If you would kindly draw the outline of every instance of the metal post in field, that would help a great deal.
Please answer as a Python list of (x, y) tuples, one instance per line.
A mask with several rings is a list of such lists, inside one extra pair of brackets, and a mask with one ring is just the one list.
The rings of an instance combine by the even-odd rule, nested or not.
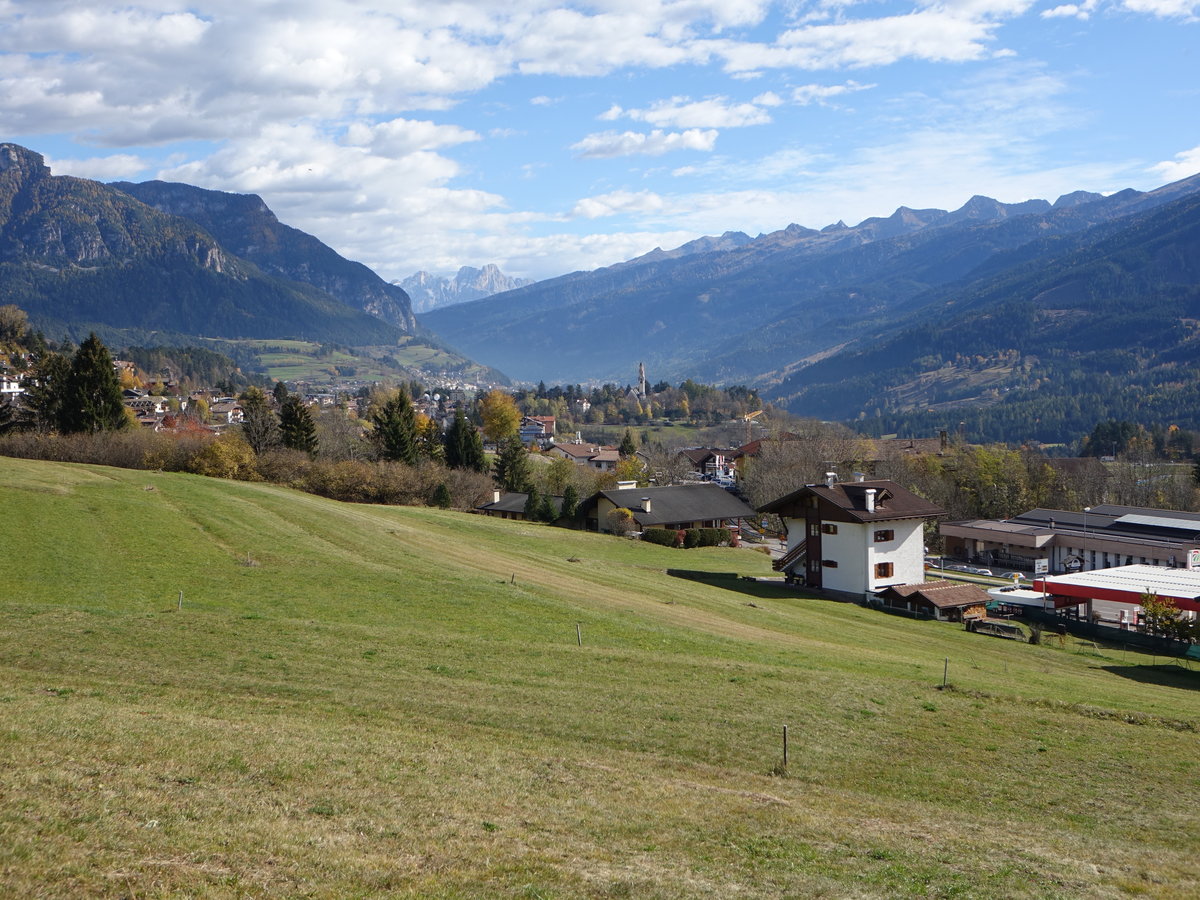
[(944, 667), (943, 680), (942, 687), (945, 688), (947, 684), (948, 668), (948, 656), (944, 660)]
[(785, 769), (788, 764), (788, 725), (783, 725), (783, 765)]
[(179, 590), (177, 610), (182, 610), (183, 594), (184, 594), (183, 590)]
[(577, 645), (581, 647), (582, 646), (581, 627), (580, 623), (576, 623), (577, 637)]

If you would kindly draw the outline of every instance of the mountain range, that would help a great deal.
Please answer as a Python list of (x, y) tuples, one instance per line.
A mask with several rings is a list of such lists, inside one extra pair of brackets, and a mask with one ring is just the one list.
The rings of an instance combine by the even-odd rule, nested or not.
[(413, 311), (419, 314), (441, 307), (483, 298), (531, 284), (531, 280), (507, 276), (496, 265), (488, 263), (481, 268), (462, 266), (452, 279), (419, 271), (397, 283), (410, 297)]
[[(1071, 360), (1099, 352), (1109, 303), (1133, 305), (1112, 338), (1134, 346), (1142, 334), (1161, 334), (1192, 314), (1186, 302), (1173, 312), (1137, 294), (1189, 274), (1176, 259), (1191, 252), (1185, 225), (1198, 213), (1189, 205), (1200, 190), (1200, 175), (1148, 192), (1126, 190), (1107, 197), (1085, 191), (1012, 205), (976, 196), (956, 211), (900, 208), (890, 216), (813, 230), (796, 225), (751, 239), (734, 237), (737, 246), (688, 252), (656, 252), (620, 265), (562, 276), (484, 300), (426, 313), (420, 320), (458, 349), (517, 378), (549, 382), (626, 381), (636, 363), (643, 360), (652, 379), (748, 383), (797, 414), (923, 427), (912, 415), (945, 404), (1003, 408), (1021, 378), (967, 374), (955, 379), (946, 368), (956, 341), (1010, 361), (1009, 370), (1037, 383), (1046, 398), (1055, 395), (1055, 381), (1072, 369)], [(1092, 330), (1058, 332), (1078, 341), (1055, 349), (1060, 358), (1052, 378), (1048, 352), (1026, 328), (980, 329), (979, 322), (1006, 321), (1005, 303), (1027, 300), (1033, 321), (1060, 321), (1061, 295), (1045, 290), (1026, 297), (1033, 284), (1090, 284), (1103, 253), (1114, 258), (1121, 247), (1140, 262), (1105, 295), (1099, 286), (1081, 287), (1096, 303)], [(909, 351), (927, 343), (913, 337), (945, 324), (944, 347), (912, 357)], [(1137, 249), (1147, 233), (1159, 233), (1162, 245), (1148, 255)], [(1188, 357), (1189, 347), (1162, 346), (1155, 350)], [(976, 331), (990, 335), (986, 349), (969, 337)], [(1139, 366), (1154, 368), (1153, 359), (1140, 359)]]
[(18, 145), (0, 143), (0, 301), (23, 307), (36, 326), (53, 335), (96, 328), (112, 334), (261, 338), (302, 337), (354, 345), (390, 344), (414, 331), (415, 324), (407, 295), (358, 263), (349, 262), (312, 237), (280, 224), (259, 197), (229, 194), (164, 183), (107, 185), (81, 178), (52, 175), (40, 155)]
[[(916, 434), (965, 426), (975, 439), (1056, 441), (1074, 439), (1107, 417), (1200, 429), (1200, 174), (1149, 192), (1127, 190), (1107, 196), (1081, 191), (1012, 205), (977, 196), (955, 211), (901, 207), (889, 216), (813, 229), (795, 225), (756, 237), (729, 231), (590, 272), (579, 272), (424, 312), (417, 323), (408, 292), (277, 219), (260, 198), (161, 182), (112, 184), (52, 175), (40, 155), (14, 144), (0, 144), (0, 304), (18, 304), (47, 335), (100, 333), (175, 344), (196, 336), (224, 338), (301, 338), (358, 346), (437, 339), (517, 379), (550, 383), (627, 382), (640, 361), (651, 379), (752, 385), (767, 399), (798, 414), (857, 422), (866, 432)], [(494, 266), (464, 269), (443, 284), (417, 273), (430, 296), (462, 298), (513, 283)]]

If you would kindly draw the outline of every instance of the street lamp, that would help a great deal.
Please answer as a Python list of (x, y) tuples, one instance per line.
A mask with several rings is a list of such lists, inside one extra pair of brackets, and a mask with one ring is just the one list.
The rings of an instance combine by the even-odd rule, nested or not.
[[(1087, 523), (1087, 515), (1091, 508), (1089, 507), (1083, 507), (1083, 527), (1085, 538), (1085, 540), (1088, 532)], [(1081, 541), (1081, 559), (1086, 559), (1085, 555), (1086, 549), (1082, 545), (1083, 541)]]

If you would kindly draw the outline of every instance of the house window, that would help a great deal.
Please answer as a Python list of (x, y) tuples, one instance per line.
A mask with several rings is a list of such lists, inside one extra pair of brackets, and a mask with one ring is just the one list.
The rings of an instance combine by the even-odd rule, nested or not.
[(890, 562), (884, 562), (875, 564), (875, 578), (888, 578), (893, 577), (894, 569), (894, 564)]
[(821, 528), (821, 532), (824, 534), (834, 535), (838, 533), (838, 529), (836, 524), (826, 523), (822, 523)]
[(886, 542), (894, 540), (894, 530), (890, 529), (883, 530), (878, 530), (874, 532), (874, 542)]
[(820, 534), (820, 528), (818, 524), (814, 523), (810, 525), (810, 532), (811, 536), (815, 537)]
[(839, 563), (835, 560), (827, 559), (822, 561), (822, 566), (829, 568), (837, 568)]

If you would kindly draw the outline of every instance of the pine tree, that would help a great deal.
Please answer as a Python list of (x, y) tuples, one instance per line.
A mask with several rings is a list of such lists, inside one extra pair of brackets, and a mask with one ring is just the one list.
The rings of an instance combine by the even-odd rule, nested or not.
[(444, 433), (444, 461), (447, 466), (454, 469), (467, 468), (466, 464), (468, 433), (470, 426), (461, 407), (456, 409), (453, 421), (449, 429)]
[(539, 520), (539, 515), (541, 508), (541, 495), (536, 486), (530, 486), (523, 511), (526, 520), (533, 521)]
[(564, 488), (561, 510), (561, 518), (570, 519), (574, 518), (578, 509), (579, 498), (577, 490), (573, 484), (569, 484)]
[(431, 505), (443, 509), (447, 509), (451, 506), (452, 498), (448, 488), (444, 482), (440, 482), (435, 489), (431, 498)]
[(282, 381), (277, 381), (273, 389), (273, 396), (276, 404), (281, 407), (288, 400), (290, 395), (286, 386)]
[(279, 413), (280, 423), (279, 429), (281, 442), (284, 447), (313, 454), (317, 452), (318, 444), (315, 423), (310, 410), (298, 396), (287, 396), (283, 402)]
[(63, 390), (59, 419), (60, 429), (65, 433), (90, 433), (121, 429), (130, 424), (125, 412), (119, 380), (114, 368), (112, 358), (104, 344), (92, 333), (81, 345), (73, 357)]
[(242, 409), (242, 436), (257, 455), (278, 445), (280, 440), (279, 421), (264, 393), (260, 388), (251, 386), (238, 398)]
[(501, 489), (506, 491), (523, 492), (529, 489), (531, 483), (530, 468), (527, 453), (519, 437), (513, 434), (502, 442), (494, 466), (494, 476)]
[(630, 429), (627, 428), (621, 441), (618, 448), (619, 455), (623, 458), (627, 458), (631, 457), (636, 453), (637, 445)]
[(486, 473), (490, 468), (483, 447), (482, 435), (468, 423), (464, 444), (464, 451), (462, 468), (481, 473)]
[(46, 432), (58, 429), (61, 425), (63, 404), (71, 363), (64, 355), (47, 351), (40, 355), (34, 367), (22, 381), (23, 397), (22, 408), (18, 413), (18, 427)]
[(549, 494), (543, 494), (537, 511), (537, 518), (541, 521), (552, 523), (558, 518), (558, 513), (553, 500)]
[(374, 428), (371, 436), (380, 458), (384, 460), (401, 462), (410, 465), (416, 465), (418, 458), (417, 429), (415, 412), (407, 389), (393, 394), (370, 415)]

